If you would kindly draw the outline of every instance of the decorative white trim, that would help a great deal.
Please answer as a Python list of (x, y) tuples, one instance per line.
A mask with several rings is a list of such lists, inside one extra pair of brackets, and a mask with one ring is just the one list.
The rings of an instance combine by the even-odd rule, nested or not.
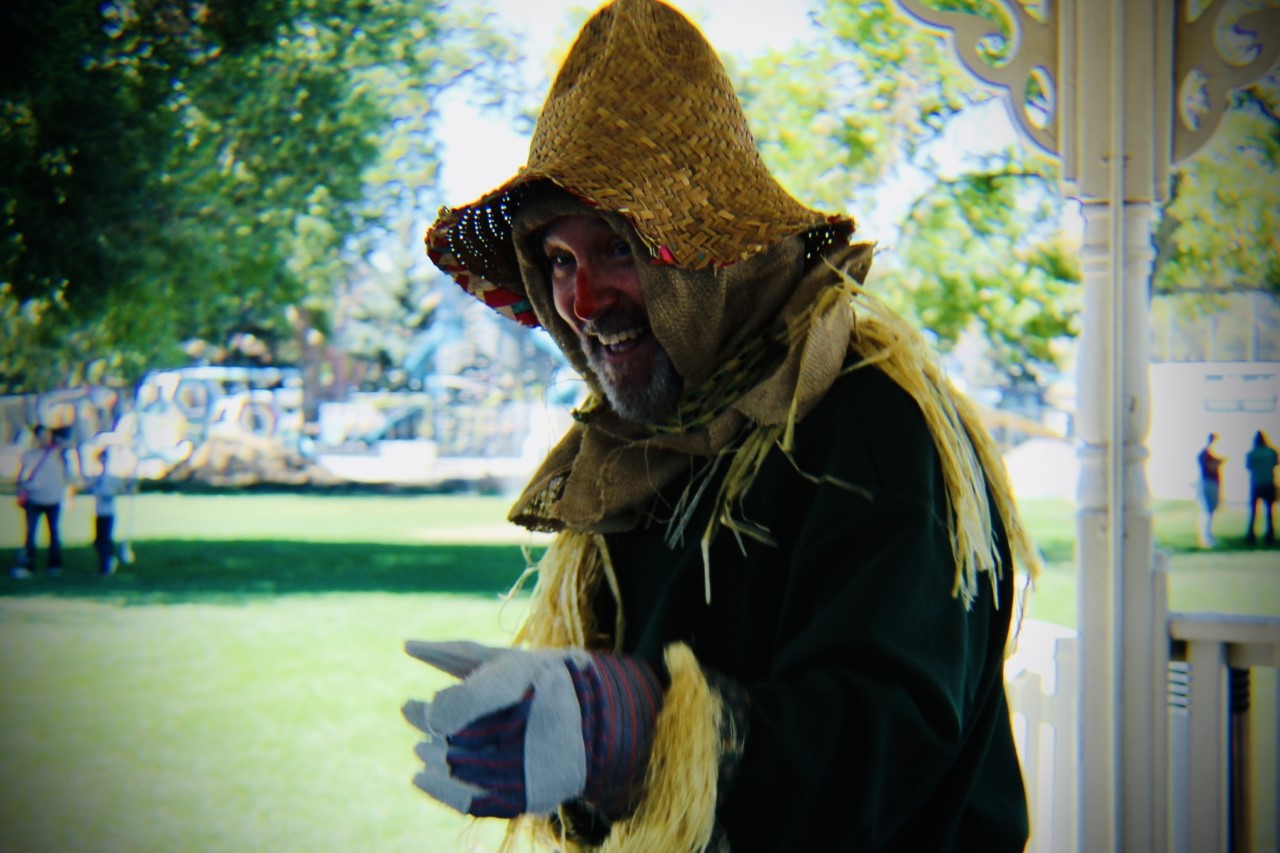
[[(1230, 104), (1230, 93), (1255, 81), (1280, 60), (1280, 8), (1250, 11), (1232, 20), (1226, 17), (1229, 10), (1239, 11), (1239, 5), (1223, 0), (1210, 0), (1198, 17), (1191, 18), (1191, 0), (1182, 0), (1174, 31), (1174, 162), (1182, 162), (1197, 153), (1211, 138)], [(1242, 63), (1223, 51), (1219, 33), (1241, 39), (1251, 38), (1251, 45), (1236, 51), (1250, 57)]]
[[(1060, 101), (1058, 90), (1058, 61), (1057, 22), (1052, 18), (1042, 22), (1030, 16), (1023, 5), (1015, 0), (991, 0), (1011, 24), (1011, 41), (1008, 59), (1001, 65), (991, 65), (978, 50), (984, 39), (1003, 37), (995, 21), (975, 14), (931, 9), (920, 0), (897, 0), (898, 5), (909, 15), (927, 28), (948, 36), (962, 64), (971, 75), (1000, 92), (1013, 121), (1036, 146), (1051, 155), (1059, 156)], [(1031, 103), (1026, 92), (1034, 80), (1048, 99), (1043, 105)], [(1047, 14), (1053, 16), (1054, 4), (1046, 2)]]

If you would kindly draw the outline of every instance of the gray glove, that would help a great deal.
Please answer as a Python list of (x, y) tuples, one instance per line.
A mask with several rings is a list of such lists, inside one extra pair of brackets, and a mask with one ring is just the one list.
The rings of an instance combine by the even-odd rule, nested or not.
[(431, 702), (409, 701), (402, 708), (405, 718), (428, 737), (414, 750), (426, 765), (413, 782), (429, 795), (460, 812), (480, 816), (511, 817), (522, 813), (549, 814), (561, 804), (582, 795), (587, 783), (587, 762), (582, 716), (573, 673), (591, 665), (591, 654), (579, 649), (535, 651), (494, 648), (464, 641), (430, 643), (410, 640), (404, 647), (411, 656), (465, 680), (439, 692)]

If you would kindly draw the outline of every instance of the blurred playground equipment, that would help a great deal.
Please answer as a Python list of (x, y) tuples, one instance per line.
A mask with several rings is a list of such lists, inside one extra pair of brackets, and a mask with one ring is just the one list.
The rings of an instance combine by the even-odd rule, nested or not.
[(94, 385), (0, 398), (0, 463), (14, 467), (21, 450), (31, 442), (31, 428), (38, 423), (62, 432), (66, 444), (81, 461), (93, 457), (101, 446), (112, 445), (113, 466), (119, 466), (123, 475), (144, 479), (164, 479), (184, 464), (188, 466), (217, 442), (237, 444), (255, 440), (274, 449), (273, 455), (296, 453), (303, 430), (301, 374), (294, 368), (205, 365), (149, 372), (132, 392)]
[(91, 460), (102, 446), (113, 445), (112, 464), (122, 476), (144, 480), (195, 481), (212, 485), (372, 483), (498, 487), (505, 488), (523, 479), (568, 424), (570, 405), (559, 400), (513, 399), (507, 387), (487, 382), (484, 376), (432, 376), (419, 391), (350, 392), (343, 402), (320, 402), (315, 423), (304, 421), (303, 376), (296, 368), (202, 365), (148, 372), (133, 390), (92, 386), (0, 398), (0, 469), (16, 471), (19, 454), (31, 442), (31, 428), (39, 422), (62, 432), (66, 446), (81, 460)]

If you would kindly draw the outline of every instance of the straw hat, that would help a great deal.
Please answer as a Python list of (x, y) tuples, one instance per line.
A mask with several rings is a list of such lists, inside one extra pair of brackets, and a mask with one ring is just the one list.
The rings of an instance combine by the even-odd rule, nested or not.
[(720, 60), (700, 31), (677, 11), (657, 0), (616, 0), (598, 11), (584, 26), (555, 79), (535, 129), (526, 166), (511, 180), (467, 206), (443, 209), (425, 236), (429, 258), (467, 291), (510, 318), (531, 326), (540, 325), (526, 294), (511, 236), (513, 215), (527, 186), (536, 181), (551, 181), (591, 205), (625, 215), (648, 248), (654, 261), (689, 269), (725, 266), (750, 257), (786, 237), (805, 233), (811, 254), (845, 242), (855, 227), (851, 218), (827, 215), (804, 206), (779, 185), (762, 162), (739, 101)]

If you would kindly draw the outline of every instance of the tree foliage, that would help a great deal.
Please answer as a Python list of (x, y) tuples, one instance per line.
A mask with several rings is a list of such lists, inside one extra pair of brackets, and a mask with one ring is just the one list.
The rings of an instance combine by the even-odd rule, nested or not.
[(100, 4), (61, 0), (18, 0), (3, 11), (5, 40), (0, 81), (0, 179), (6, 229), (0, 248), (0, 314), (7, 332), (0, 346), (0, 390), (24, 390), (95, 378), (95, 370), (133, 379), (145, 365), (179, 360), (183, 343), (200, 340), (215, 350), (250, 334), (275, 351), (300, 331), (328, 332), (332, 293), (382, 235), (400, 229), (407, 211), (421, 208), (437, 167), (433, 103), (443, 90), (465, 76), (482, 76), (494, 91), (514, 52), (475, 11), (448, 12), (438, 0), (212, 0), (194, 5), (171, 0), (121, 0)]
[[(1257, 83), (1235, 93), (1231, 105), (1207, 146), (1174, 170), (1172, 192), (1157, 235), (1158, 258), (1154, 278), (1155, 293), (1162, 295), (1210, 295), (1243, 290), (1261, 290), (1280, 296), (1280, 124), (1280, 69), (1275, 69)], [(1202, 310), (1205, 301), (1193, 298), (1185, 301), (1191, 311)]]
[[(816, 14), (820, 35), (802, 51), (772, 53), (742, 71), (740, 85), (766, 160), (789, 188), (818, 209), (854, 211), (881, 248), (873, 274), (875, 286), (890, 302), (936, 334), (944, 350), (970, 331), (978, 331), (1009, 378), (1031, 377), (1058, 364), (1078, 329), (1078, 245), (1062, 228), (1055, 164), (1019, 146), (1009, 145), (955, 162), (953, 129), (992, 96), (962, 73), (944, 41), (896, 15), (890, 2), (825, 1)], [(1212, 294), (1256, 288), (1280, 293), (1280, 186), (1280, 85), (1276, 72), (1237, 94), (1213, 141), (1203, 152), (1175, 169), (1172, 195), (1156, 237), (1158, 253), (1153, 285), (1157, 294)], [(952, 0), (946, 7), (995, 17), (994, 7), (979, 0)], [(900, 216), (882, 190), (889, 185), (912, 197)], [(1007, 43), (986, 45), (996, 61)], [(1205, 299), (1182, 303), (1201, 311)]]
[[(0, 392), (47, 388), (108, 375), (131, 381), (146, 367), (182, 361), (195, 344), (206, 358), (297, 358), (326, 340), (382, 368), (398, 363), (431, 320), (434, 280), (417, 248), (422, 214), (434, 209), (440, 95), (464, 79), (486, 102), (518, 106), (531, 121), (527, 87), (514, 80), (516, 49), (479, 5), (429, 0), (108, 0), (14, 0), (0, 8), (0, 195), (5, 225), (0, 252)], [(943, 349), (976, 332), (1011, 381), (1056, 367), (1078, 323), (1078, 248), (1063, 230), (1055, 164), (1017, 144), (988, 144), (977, 154), (959, 154), (993, 96), (963, 73), (945, 41), (902, 17), (891, 0), (815, 0), (815, 38), (742, 65), (726, 56), (765, 159), (787, 187), (814, 208), (857, 214), (863, 235), (880, 243), (871, 287), (934, 333)], [(1256, 287), (1280, 293), (1276, 176), (1280, 149), (1280, 83), (1275, 72), (1237, 96), (1213, 143), (1179, 169), (1157, 236), (1156, 293), (1198, 293)], [(936, 0), (952, 8), (998, 17), (986, 0)], [(997, 39), (983, 47), (996, 61), (1009, 45)], [(576, 25), (588, 12), (576, 7), (565, 20)]]
[[(740, 87), (764, 157), (785, 185), (807, 203), (822, 210), (855, 212), (866, 235), (880, 244), (872, 286), (883, 298), (933, 332), (945, 351), (971, 331), (986, 339), (999, 369), (1012, 380), (1031, 378), (1061, 361), (1064, 342), (1075, 334), (1079, 273), (1072, 243), (1063, 233), (1054, 164), (1014, 143), (962, 157), (956, 134), (965, 117), (986, 107), (993, 96), (962, 71), (946, 42), (897, 14), (890, 1), (827, 0), (816, 13), (819, 35), (802, 50), (765, 56), (741, 73)], [(954, 8), (990, 14), (989, 5), (979, 0), (949, 4)], [(995, 58), (1007, 46), (999, 43), (986, 46)]]

